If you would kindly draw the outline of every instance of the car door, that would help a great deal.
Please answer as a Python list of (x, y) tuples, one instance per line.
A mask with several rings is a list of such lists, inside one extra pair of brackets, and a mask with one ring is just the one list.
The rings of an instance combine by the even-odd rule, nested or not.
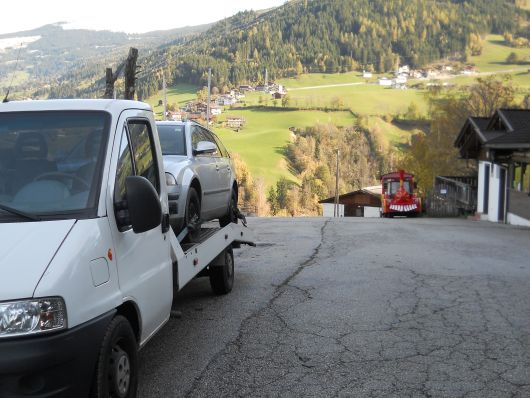
[[(202, 190), (201, 212), (204, 219), (210, 219), (215, 217), (216, 209), (219, 206), (218, 191), (220, 187), (219, 174), (217, 170), (217, 163), (216, 154), (193, 154), (193, 165), (195, 173), (198, 175)], [(200, 126), (192, 125), (191, 128), (191, 134), (192, 148), (195, 149), (198, 143), (202, 141), (210, 141)]]
[[(147, 119), (132, 117), (122, 117), (118, 125), (122, 134), (118, 134), (113, 153), (116, 169), (109, 179), (109, 190), (112, 201), (110, 205), (109, 218), (116, 220), (113, 227), (114, 255), (117, 265), (119, 282), (124, 301), (133, 300), (141, 311), (142, 342), (153, 333), (168, 319), (172, 298), (172, 274), (169, 243), (161, 226), (140, 234), (134, 233), (128, 222), (128, 214), (125, 205), (126, 201), (125, 180), (127, 176), (134, 175), (143, 176), (151, 182), (160, 194), (160, 173), (156, 159), (158, 155), (153, 138), (150, 124)], [(138, 115), (133, 110), (129, 116)]]
[(225, 210), (230, 200), (230, 196), (232, 187), (232, 167), (230, 159), (228, 152), (219, 139), (214, 133), (208, 131), (208, 134), (218, 147), (219, 155), (217, 158), (217, 162), (219, 174), (220, 182), (220, 190), (221, 188), (220, 196), (221, 204)]

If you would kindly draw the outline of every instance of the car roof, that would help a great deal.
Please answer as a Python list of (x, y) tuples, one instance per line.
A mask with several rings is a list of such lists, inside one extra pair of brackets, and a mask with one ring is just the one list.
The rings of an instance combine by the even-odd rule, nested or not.
[(11, 101), (4, 103), (0, 103), (0, 112), (13, 112), (36, 111), (53, 111), (66, 110), (89, 111), (107, 111), (113, 113), (118, 113), (125, 109), (136, 109), (152, 111), (150, 105), (146, 103), (138, 101), (105, 99), (55, 99), (53, 100), (37, 100)]
[(205, 128), (207, 127), (201, 125), (201, 124), (194, 121), (184, 120), (186, 121), (169, 121), (165, 120), (167, 121), (156, 121), (156, 124), (159, 125), (174, 125), (172, 126), (178, 125), (182, 125), (182, 126), (187, 124), (199, 126)]

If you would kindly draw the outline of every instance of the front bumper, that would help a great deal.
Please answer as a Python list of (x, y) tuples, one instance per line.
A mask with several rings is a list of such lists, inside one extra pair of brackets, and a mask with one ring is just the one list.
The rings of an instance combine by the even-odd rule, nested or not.
[(0, 398), (30, 397), (34, 398), (65, 397), (88, 397), (101, 343), (107, 328), (114, 315), (113, 311), (102, 316), (69, 330), (51, 335), (29, 337), (4, 340), (0, 340)]

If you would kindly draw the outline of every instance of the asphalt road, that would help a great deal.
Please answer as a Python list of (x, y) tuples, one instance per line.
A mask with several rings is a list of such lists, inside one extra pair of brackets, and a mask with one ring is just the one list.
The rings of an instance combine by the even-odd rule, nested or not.
[(232, 294), (220, 297), (212, 297), (207, 279), (193, 281), (175, 300), (174, 308), (183, 312), (180, 319), (171, 319), (161, 332), (141, 351), (140, 397), (530, 397), (530, 230), (482, 222), (447, 219), (270, 219), (249, 219), (259, 247), (238, 250), (236, 256), (236, 282)]

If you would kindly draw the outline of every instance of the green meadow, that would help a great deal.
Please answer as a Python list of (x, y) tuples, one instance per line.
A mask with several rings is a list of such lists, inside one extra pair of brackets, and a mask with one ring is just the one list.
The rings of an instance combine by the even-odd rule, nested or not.
[[(167, 89), (167, 102), (168, 106), (174, 103), (178, 108), (184, 105), (188, 102), (196, 98), (196, 94), (199, 89), (193, 85), (187, 84), (179, 84), (175, 86)], [(162, 119), (163, 115), (163, 105), (158, 105), (159, 101), (163, 99), (163, 92), (164, 91), (160, 90), (157, 95), (152, 96), (145, 101), (153, 107), (157, 119)]]
[[(410, 89), (400, 90), (378, 86), (376, 82), (378, 75), (369, 80), (363, 79), (359, 71), (335, 74), (305, 74), (295, 78), (281, 79), (276, 82), (283, 85), (288, 89), (288, 107), (304, 108), (308, 110), (283, 110), (281, 100), (273, 100), (270, 94), (259, 92), (247, 93), (240, 107), (226, 108), (214, 130), (222, 139), (229, 150), (239, 154), (249, 167), (254, 177), (262, 177), (268, 186), (272, 185), (282, 176), (295, 180), (283, 155), (284, 147), (293, 139), (289, 127), (301, 128), (321, 123), (342, 126), (354, 125), (355, 119), (354, 114), (367, 116), (365, 123), (383, 146), (404, 147), (410, 140), (415, 128), (397, 123), (389, 122), (387, 117), (405, 114), (410, 104), (414, 103), (420, 114), (426, 114), (427, 108), (424, 90)], [(513, 82), (519, 89), (518, 99), (522, 99), (523, 94), (530, 89), (530, 65), (514, 65), (506, 64), (505, 60), (512, 51), (523, 57), (530, 56), (530, 49), (516, 49), (506, 46), (501, 35), (489, 35), (485, 38), (482, 56), (470, 57), (469, 62), (477, 66), (479, 73), (498, 74), (508, 73), (512, 76)], [(197, 87), (185, 83), (167, 89), (167, 104), (183, 105), (196, 97)], [(246, 121), (245, 127), (238, 132), (220, 126), (227, 116), (243, 117)], [(443, 81), (461, 86), (473, 84), (478, 76), (459, 76)], [(152, 105), (158, 119), (162, 119), (162, 106), (157, 105), (163, 96), (161, 91), (146, 101)], [(327, 112), (316, 109), (337, 107), (351, 111), (334, 111)], [(329, 85), (344, 85), (333, 87)]]
[(290, 172), (283, 154), (284, 148), (292, 138), (292, 134), (289, 130), (290, 127), (302, 128), (319, 124), (332, 124), (340, 126), (351, 126), (354, 122), (354, 116), (349, 112), (342, 111), (334, 112), (327, 112), (311, 110), (307, 111), (293, 111), (270, 108), (258, 108), (246, 109), (242, 108), (230, 110), (223, 114), (219, 121), (225, 120), (227, 116), (243, 117), (247, 124), (238, 132), (226, 128), (214, 127), (214, 131), (218, 134), (229, 151), (238, 153), (247, 164), (253, 176), (263, 178), (267, 186), (274, 184), (281, 176), (297, 181)]
[(489, 35), (485, 37), (482, 54), (478, 56), (470, 56), (468, 62), (477, 66), (479, 72), (502, 72), (509, 71), (509, 73), (520, 71), (527, 71), (530, 65), (510, 64), (506, 63), (506, 59), (512, 51), (520, 57), (528, 59), (530, 55), (530, 49), (526, 48), (526, 49), (513, 48), (505, 45), (503, 36), (499, 35)]

